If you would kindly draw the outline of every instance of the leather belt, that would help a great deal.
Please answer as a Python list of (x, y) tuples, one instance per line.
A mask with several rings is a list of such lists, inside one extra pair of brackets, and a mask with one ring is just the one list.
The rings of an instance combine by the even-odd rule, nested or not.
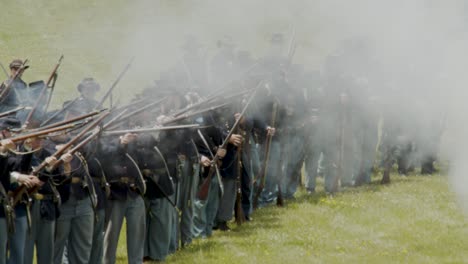
[(119, 180), (120, 183), (128, 184), (132, 184), (134, 183), (134, 179), (129, 177), (121, 177)]
[(35, 200), (41, 201), (42, 200), (54, 200), (54, 195), (50, 194), (45, 194), (35, 193), (32, 198)]

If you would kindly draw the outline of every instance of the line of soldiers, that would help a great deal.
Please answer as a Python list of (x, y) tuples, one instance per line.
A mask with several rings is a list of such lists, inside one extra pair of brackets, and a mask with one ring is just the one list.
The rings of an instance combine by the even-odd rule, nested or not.
[[(113, 108), (94, 138), (85, 144), (68, 144), (83, 128), (43, 137), (30, 137), (23, 141), (15, 141), (15, 136), (24, 134), (26, 121), (28, 130), (40, 129), (46, 119), (51, 123), (76, 118), (102, 108), (95, 98), (101, 87), (93, 78), (85, 78), (77, 87), (81, 97), (64, 103), (62, 110), (48, 112), (44, 107), (37, 110), (32, 120), (24, 120), (32, 109), (22, 109), (12, 116), (0, 119), (1, 202), (5, 210), (0, 210), (0, 263), (32, 263), (35, 248), (37, 263), (115, 263), (122, 225), (126, 223), (127, 263), (140, 263), (144, 260), (162, 261), (169, 255), (191, 243), (193, 239), (211, 237), (213, 230), (229, 231), (229, 221), (235, 217), (238, 223), (250, 220), (254, 205), (261, 207), (283, 199), (292, 199), (301, 183), (303, 167), (306, 175), (304, 185), (310, 194), (316, 191), (316, 177), (323, 175), (325, 192), (335, 193), (341, 188), (370, 183), (378, 145), (384, 170), (383, 182), (389, 182), (390, 169), (396, 161), (402, 175), (416, 166), (414, 156), (418, 147), (413, 138), (406, 136), (405, 126), (391, 118), (392, 113), (379, 111), (382, 105), (369, 80), (362, 79), (374, 64), (359, 44), (347, 43), (351, 51), (329, 57), (324, 66), (324, 73), (305, 71), (301, 66), (292, 63), (291, 47), (284, 56), (286, 41), (283, 34), (274, 34), (271, 39), (271, 52), (266, 57), (254, 60), (248, 51), (237, 51), (231, 39), (227, 37), (219, 41), (217, 52), (209, 62), (201, 45), (191, 36), (184, 46), (184, 54), (174, 67), (161, 74), (160, 78), (133, 98), (129, 105)], [(11, 74), (2, 87), (10, 86), (10, 90), (1, 99), (0, 110), (4, 112), (19, 106), (33, 106), (38, 92), (48, 87), (27, 85), (17, 73), (25, 69), (23, 60), (14, 60), (10, 65)], [(423, 173), (434, 173), (436, 147), (427, 145), (421, 157)], [(173, 123), (198, 125), (191, 129), (162, 130), (140, 133), (138, 128), (161, 128)], [(350, 55), (369, 60), (360, 67), (346, 67)], [(14, 196), (20, 188), (27, 189), (19, 198)], [(437, 142), (438, 132), (430, 142)], [(379, 145), (379, 127), (382, 132)]]

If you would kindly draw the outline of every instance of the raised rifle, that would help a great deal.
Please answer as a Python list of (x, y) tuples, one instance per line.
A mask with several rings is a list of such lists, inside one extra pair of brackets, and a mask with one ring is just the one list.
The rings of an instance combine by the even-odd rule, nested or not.
[(10, 115), (22, 110), (26, 108), (27, 107), (19, 107), (14, 109), (1, 113), (0, 114), (0, 118), (2, 118)]
[[(215, 172), (215, 168), (212, 168), (217, 165), (220, 158), (217, 152), (212, 161), (213, 166), (211, 166), (209, 172), (207, 176), (204, 180), (197, 194), (197, 198), (200, 200), (206, 200), (208, 196), (209, 189), (212, 179), (212, 177)], [(232, 127), (222, 144), (219, 148), (224, 149), (226, 148), (228, 143), (229, 143), (229, 139), (234, 132), (236, 130), (240, 123), (240, 121), (243, 117), (247, 109), (255, 96), (257, 89), (254, 89), (250, 95), (250, 98), (249, 98), (240, 115)]]
[(65, 130), (70, 129), (75, 129), (75, 128), (83, 126), (84, 122), (77, 122), (69, 124), (68, 124), (51, 128), (47, 129), (40, 130), (33, 132), (29, 132), (24, 134), (20, 134), (9, 138), (8, 139), (14, 142), (20, 142), (30, 138), (38, 137), (46, 135)]
[(179, 116), (172, 119), (166, 121), (161, 124), (161, 125), (165, 125), (177, 122), (194, 116), (218, 109), (226, 106), (230, 104), (231, 103), (223, 103), (223, 104), (211, 107), (197, 111), (186, 114), (180, 115)]
[(187, 106), (187, 107), (176, 112), (172, 115), (175, 118), (180, 116), (189, 111), (197, 108), (210, 102), (211, 102), (219, 100), (226, 100), (241, 96), (252, 91), (247, 90), (228, 95), (218, 95), (206, 98), (206, 99), (195, 104)]
[(0, 66), (5, 74), (8, 79), (9, 77), (9, 75), (6, 69), (2, 63), (0, 61)]
[(112, 93), (115, 88), (122, 78), (126, 73), (130, 67), (134, 59), (135, 58), (131, 58), (130, 62), (127, 64), (117, 78), (112, 84), (105, 94), (103, 96), (95, 108), (96, 109), (101, 109), (105, 101)]
[[(269, 157), (270, 153), (270, 148), (273, 136), (269, 133), (267, 136), (265, 147), (264, 161), (261, 169), (257, 178), (257, 187), (255, 195), (253, 201), (253, 207), (254, 209), (258, 208), (258, 204), (259, 198), (265, 186), (266, 180), (266, 176), (268, 168)], [(271, 118), (270, 127), (275, 127), (277, 112), (277, 106), (278, 108), (277, 102), (274, 102), (273, 105), (272, 110), (272, 114)]]
[(44, 110), (44, 114), (46, 112), (51, 99), (52, 94), (55, 84), (58, 74), (57, 76), (57, 71), (64, 57), (62, 54), (57, 63), (49, 76), (45, 85), (41, 91), (35, 102), (35, 104), (28, 114), (28, 115), (23, 125), (27, 129), (35, 112), (41, 104), (43, 99), (46, 94), (47, 89), (50, 88), (51, 90), (49, 97), (47, 101), (46, 106)]
[(46, 125), (55, 118), (66, 111), (67, 110), (79, 99), (81, 99), (78, 97), (73, 100), (69, 102), (60, 110), (55, 113), (46, 120), (41, 123), (40, 126), (44, 126)]
[[(78, 134), (59, 149), (50, 157), (58, 158), (82, 137), (101, 123), (106, 116), (110, 113), (106, 112), (97, 119), (90, 124)], [(13, 207), (18, 204), (21, 199), (26, 193), (33, 194), (38, 191), (40, 187), (36, 186), (28, 190), (26, 186), (22, 185), (13, 191), (10, 195)], [(36, 175), (48, 165), (46, 161), (43, 162), (32, 170), (31, 175)]]
[(90, 112), (91, 113), (84, 114), (70, 119), (54, 123), (47, 126), (42, 127), (38, 128), (38, 130), (47, 129), (63, 125), (79, 121), (85, 119), (93, 117), (96, 115), (100, 114), (102, 112), (106, 110), (104, 108), (103, 110)]
[(166, 100), (166, 97), (164, 97), (164, 98), (157, 101), (149, 104), (133, 111), (117, 119), (115, 119), (110, 123), (106, 124), (107, 127), (112, 128), (116, 127), (116, 125), (123, 122), (127, 120), (131, 117), (135, 116), (145, 111), (146, 110), (156, 106)]
[[(244, 144), (244, 142), (242, 142), (237, 148), (237, 157), (236, 155), (237, 163), (237, 167), (236, 188), (236, 192), (235, 213), (235, 219), (238, 226), (242, 225), (242, 224), (245, 220), (245, 215), (243, 211), (242, 204), (242, 197), (241, 182), (243, 166), (242, 163), (242, 144)], [(238, 127), (238, 133), (240, 129)]]
[(146, 128), (133, 129), (123, 130), (105, 131), (101, 134), (104, 136), (108, 136), (121, 135), (129, 133), (146, 133), (163, 131), (168, 130), (183, 129), (200, 128), (200, 124), (192, 124), (188, 125), (170, 126), (163, 127), (165, 126), (160, 127)]
[(8, 82), (5, 82), (0, 85), (0, 105), (6, 99), (10, 92), (11, 88), (11, 86), (16, 79), (28, 68), (30, 67), (25, 64), (28, 62), (28, 59), (26, 59), (15, 74), (12, 77)]

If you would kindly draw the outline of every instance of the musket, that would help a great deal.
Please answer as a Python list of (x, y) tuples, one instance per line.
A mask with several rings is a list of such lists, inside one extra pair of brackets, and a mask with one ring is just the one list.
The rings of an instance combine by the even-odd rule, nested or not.
[[(211, 166), (209, 172), (207, 176), (204, 180), (197, 194), (197, 198), (200, 200), (206, 200), (208, 196), (209, 188), (211, 183), (212, 177), (215, 171), (213, 167), (217, 165), (220, 158), (217, 152), (212, 161), (212, 164), (216, 164), (213, 166)], [(255, 96), (257, 89), (254, 89), (251, 94), (239, 117), (238, 118), (235, 122), (222, 144), (219, 148), (224, 149), (226, 148), (230, 138), (239, 125), (241, 120), (250, 104)]]
[(59, 126), (66, 124), (76, 122), (85, 119), (90, 118), (103, 112), (104, 111), (106, 111), (106, 109), (102, 109), (104, 110), (95, 111), (85, 114), (79, 116), (66, 120), (50, 124), (50, 125), (42, 127), (39, 127), (37, 130), (47, 129)]
[(26, 108), (27, 107), (22, 106), (24, 107), (19, 107), (2, 113), (0, 113), (0, 118), (2, 118), (10, 115), (22, 110)]
[(29, 66), (25, 65), (28, 61), (28, 59), (26, 59), (15, 74), (8, 83), (2, 83), (0, 86), (1, 91), (0, 94), (0, 103), (1, 103), (5, 100), (9, 93), (11, 88), (11, 86), (13, 83)]
[(5, 74), (8, 79), (9, 77), (9, 75), (6, 69), (2, 63), (0, 61), (0, 66)]
[[(101, 129), (95, 129), (95, 130), (91, 132), (92, 133), (79, 143), (75, 145), (74, 146), (73, 148), (67, 151), (67, 154), (71, 154), (72, 155), (87, 144), (97, 136), (98, 136), (101, 131)], [(53, 165), (51, 170), (53, 170), (58, 167), (62, 162), (63, 164), (63, 160), (60, 159)]]
[(55, 127), (47, 129), (40, 130), (38, 131), (21, 134), (8, 138), (10, 140), (14, 142), (20, 142), (30, 138), (38, 137), (42, 136), (61, 131), (69, 129), (73, 129), (79, 127), (83, 125), (83, 123), (77, 122), (73, 123)]
[[(220, 196), (221, 198), (224, 194), (224, 188), (217, 164), (215, 164), (211, 162), (211, 164), (210, 166), (214, 168), (217, 177), (220, 190)], [(199, 136), (206, 148), (212, 160), (214, 159), (214, 155), (215, 156), (211, 150), (209, 145), (206, 139), (203, 135), (199, 129), (198, 128), (197, 132)], [(196, 145), (195, 146), (196, 148)]]
[(243, 167), (242, 166), (242, 145), (243, 143), (237, 147), (237, 157), (236, 155), (237, 163), (237, 167), (236, 188), (236, 192), (235, 213), (235, 219), (238, 226), (242, 225), (242, 224), (245, 220), (245, 215), (243, 211), (242, 204), (242, 199), (241, 180)]
[(96, 109), (98, 109), (102, 107), (105, 101), (112, 93), (115, 88), (122, 78), (126, 73), (130, 67), (134, 59), (135, 58), (131, 58), (130, 62), (126, 65), (115, 81), (114, 81), (110, 87), (101, 99), (95, 108)]
[[(51, 85), (50, 86), (51, 91), (50, 91), (45, 108), (44, 109), (44, 113), (46, 113), (48, 108), (50, 104), (50, 103), (53, 93), (58, 76), (57, 71), (59, 67), (64, 56), (62, 54), (57, 64), (56, 65), (54, 70), (53, 71), (53, 80)], [(51, 75), (52, 77), (52, 74)]]
[(259, 60), (257, 60), (245, 70), (239, 74), (239, 75), (228, 81), (220, 86), (222, 88), (218, 90), (217, 90), (212, 93), (207, 96), (209, 97), (213, 97), (218, 95), (228, 89), (230, 84), (236, 81), (240, 80), (247, 74), (251, 71), (257, 66), (260, 64)]
[[(257, 178), (258, 180), (258, 184), (256, 192), (253, 201), (253, 208), (256, 209), (258, 208), (258, 204), (259, 198), (265, 186), (266, 180), (266, 176), (268, 168), (268, 165), (270, 153), (270, 148), (273, 136), (270, 134), (268, 134), (265, 146), (265, 150), (264, 161), (261, 169)], [(277, 102), (274, 102), (273, 105), (272, 111), (271, 122), (270, 127), (274, 128), (275, 127), (277, 112), (277, 106), (278, 108)]]
[[(45, 85), (41, 91), (41, 92), (37, 98), (33, 107), (28, 114), (28, 115), (24, 122), (23, 127), (28, 128), (28, 127), (33, 116), (36, 111), (41, 104), (43, 98), (46, 94), (47, 89), (50, 88), (51, 90), (49, 98), (47, 103), (46, 104), (46, 108), (44, 112), (48, 111), (47, 110), (48, 104), (49, 104), (53, 89), (54, 89), (55, 81), (57, 77), (57, 71), (64, 57), (62, 54), (57, 63), (49, 76)], [(52, 81), (53, 81), (53, 85), (51, 86)]]
[[(63, 154), (84, 135), (101, 123), (103, 119), (110, 113), (108, 112), (102, 114), (99, 118), (94, 121), (85, 128), (82, 131), (69, 141), (58, 149), (55, 153), (50, 156), (52, 157), (59, 158)], [(28, 190), (26, 186), (22, 185), (13, 191), (10, 196), (12, 201), (12, 205), (15, 206), (21, 199), (23, 195), (27, 192), (30, 194), (34, 194), (39, 190), (40, 186), (36, 186)], [(34, 168), (30, 175), (36, 175), (48, 165), (45, 159), (41, 164)]]
[(287, 52), (287, 56), (289, 64), (293, 63), (292, 62), (293, 57), (295, 53), (296, 47), (296, 27), (294, 26), (293, 25), (291, 37), (288, 48)]
[(125, 121), (129, 118), (133, 116), (137, 115), (143, 112), (148, 109), (156, 106), (163, 102), (165, 99), (166, 101), (166, 97), (163, 98), (157, 101), (142, 107), (129, 113), (124, 116), (123, 116), (118, 119), (114, 120), (112, 124), (108, 124), (106, 125), (110, 128), (114, 127), (118, 124)]
[(223, 96), (220, 95), (209, 97), (202, 101), (192, 105), (190, 105), (185, 108), (178, 111), (172, 115), (174, 118), (178, 117), (191, 110), (199, 107), (210, 102), (212, 102), (215, 100), (226, 100), (231, 99), (236, 97), (241, 96), (251, 91), (247, 90), (246, 90), (240, 92), (229, 95)]
[(147, 98), (142, 98), (144, 99), (140, 99), (133, 102), (131, 102), (126, 105), (119, 107), (113, 108), (113, 111), (117, 111), (117, 112), (121, 110), (132, 108), (132, 107), (137, 106), (142, 103), (146, 102), (149, 99)]
[(168, 130), (185, 129), (196, 128), (200, 128), (200, 124), (189, 124), (189, 125), (169, 126), (163, 127), (145, 128), (135, 129), (123, 130), (105, 131), (101, 134), (104, 136), (108, 136), (121, 135), (129, 133), (146, 133), (164, 131)]
[(123, 116), (127, 111), (129, 109), (125, 109), (122, 111), (106, 123), (103, 126), (103, 130), (105, 130), (117, 120)]
[(177, 122), (194, 116), (218, 109), (229, 105), (231, 103), (224, 103), (222, 104), (204, 109), (186, 114), (180, 115), (177, 117), (164, 122), (160, 125), (166, 125), (168, 124)]
[(55, 113), (50, 117), (46, 120), (40, 124), (40, 126), (44, 126), (46, 125), (56, 117), (63, 113), (67, 110), (79, 99), (81, 99), (78, 97), (73, 100), (69, 102), (60, 110)]

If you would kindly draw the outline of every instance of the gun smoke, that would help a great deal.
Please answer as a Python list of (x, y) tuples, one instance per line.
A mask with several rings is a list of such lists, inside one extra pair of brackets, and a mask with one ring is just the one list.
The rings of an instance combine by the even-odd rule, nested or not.
[[(218, 50), (217, 44), (219, 40), (229, 41), (233, 52), (246, 55), (250, 64), (267, 55), (286, 57), (293, 35), (296, 47), (291, 68), (307, 77), (307, 81), (298, 89), (313, 90), (321, 96), (326, 93), (331, 82), (338, 82), (340, 93), (345, 91), (356, 104), (370, 100), (371, 104), (365, 103), (366, 111), (357, 114), (377, 114), (384, 125), (396, 124), (402, 132), (400, 140), (415, 142), (418, 149), (416, 160), (423, 159), (426, 154), (438, 154), (439, 163), (450, 165), (450, 181), (463, 206), (468, 210), (468, 141), (465, 136), (468, 132), (467, 99), (468, 76), (465, 72), (468, 65), (468, 41), (467, 30), (468, 14), (465, 0), (445, 1), (422, 0), (404, 1), (343, 0), (299, 1), (260, 0), (254, 1), (156, 1), (142, 0), (133, 2), (121, 1), (95, 1), (93, 6), (75, 3), (68, 7), (82, 10), (63, 23), (67, 33), (63, 35), (51, 33), (42, 37), (49, 41), (49, 50), (36, 56), (51, 56), (54, 50), (62, 50), (66, 57), (59, 86), (74, 87), (82, 76), (94, 76), (103, 83), (110, 83), (131, 57), (136, 58), (131, 70), (122, 82), (116, 96), (122, 101), (128, 101), (139, 91), (164, 75), (166, 70), (181, 64), (183, 45), (189, 35), (199, 43), (199, 52), (207, 64)], [(235, 76), (241, 72), (218, 72), (214, 77), (208, 65), (201, 65), (210, 86), (203, 91), (217, 89), (215, 80), (221, 76)], [(276, 33), (284, 34), (284, 44), (275, 46), (270, 43), (271, 36)], [(86, 53), (96, 57), (96, 64), (90, 64), (82, 57)], [(186, 84), (196, 77), (185, 75), (182, 82)], [(59, 93), (59, 98), (70, 97), (68, 91)], [(39, 31), (45, 30), (40, 23), (32, 24)], [(292, 86), (296, 81), (292, 73), (288, 77)], [(36, 7), (43, 8), (42, 1), (36, 1)], [(106, 4), (113, 7), (112, 13), (105, 9)], [(49, 12), (45, 20), (54, 20)]]

